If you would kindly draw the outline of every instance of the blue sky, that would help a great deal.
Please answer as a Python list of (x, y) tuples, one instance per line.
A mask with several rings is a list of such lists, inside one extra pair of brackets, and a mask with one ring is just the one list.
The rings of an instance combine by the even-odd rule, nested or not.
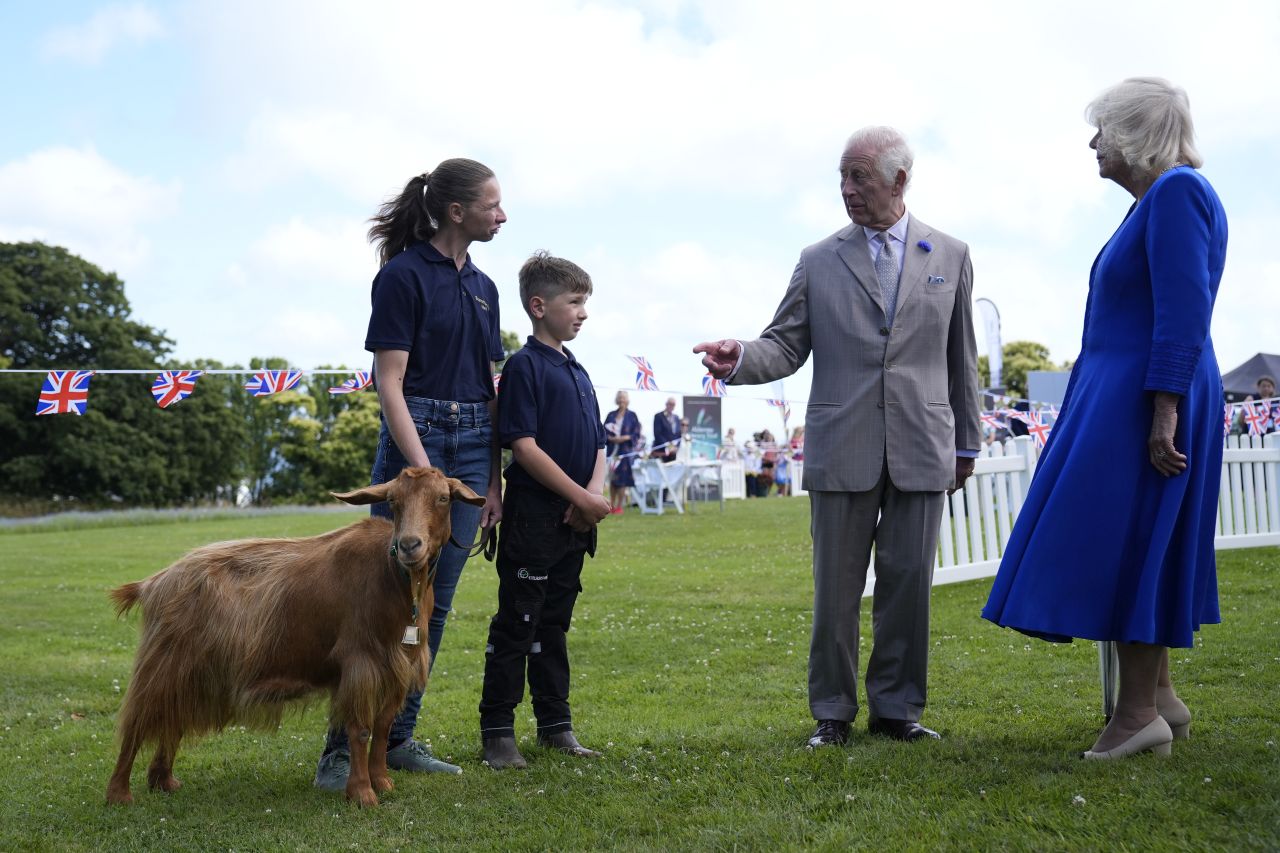
[[(632, 395), (642, 416), (659, 409), (666, 390), (697, 393), (702, 370), (688, 349), (701, 339), (754, 336), (770, 319), (801, 249), (844, 225), (835, 165), (846, 135), (866, 123), (898, 125), (916, 148), (916, 169), (907, 200), (911, 213), (971, 244), (977, 296), (999, 305), (1005, 339), (1038, 339), (1061, 361), (1077, 354), (1089, 264), (1129, 206), (1123, 190), (1098, 179), (1082, 109), (1103, 88), (1135, 73), (1165, 76), (1189, 91), (1206, 167), (1231, 217), (1231, 247), (1213, 326), (1224, 370), (1260, 350), (1280, 351), (1280, 264), (1273, 249), (1280, 226), (1280, 7), (1273, 3), (915, 3), (896, 15), (881, 4), (680, 2), (543, 2), (470, 4), (301, 2), (69, 2), (29, 4), (3, 0), (0, 44), (5, 130), (0, 136), (0, 240), (39, 239), (63, 245), (124, 277), (136, 317), (175, 338), (177, 355), (244, 363), (254, 356), (284, 356), (302, 368), (327, 363), (363, 366), (369, 284), (376, 267), (364, 220), (409, 177), (450, 156), (472, 156), (496, 169), (510, 220), (493, 243), (474, 247), (473, 258), (500, 286), (504, 327), (527, 334), (514, 276), (525, 256), (541, 247), (581, 263), (597, 282), (589, 320), (574, 348), (602, 389), (602, 407), (634, 377), (626, 353), (649, 356), (664, 393)], [(763, 389), (731, 389), (726, 420), (743, 432), (777, 424)], [(807, 396), (808, 368), (785, 385), (790, 399)]]

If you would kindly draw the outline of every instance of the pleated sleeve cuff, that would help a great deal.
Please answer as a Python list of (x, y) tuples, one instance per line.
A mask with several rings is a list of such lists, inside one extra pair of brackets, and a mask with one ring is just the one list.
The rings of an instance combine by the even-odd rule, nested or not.
[(1190, 346), (1177, 343), (1155, 341), (1151, 348), (1149, 364), (1144, 387), (1149, 391), (1165, 391), (1181, 395), (1187, 395), (1201, 354), (1201, 346)]

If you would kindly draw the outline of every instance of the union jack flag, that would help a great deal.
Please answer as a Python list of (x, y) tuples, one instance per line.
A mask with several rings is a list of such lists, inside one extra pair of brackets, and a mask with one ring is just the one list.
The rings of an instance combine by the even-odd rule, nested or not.
[(1223, 426), (1224, 432), (1224, 436), (1229, 435), (1231, 431), (1233, 423), (1234, 408), (1235, 408), (1233, 404), (1228, 403), (1224, 405), (1224, 422)]
[(267, 370), (256, 373), (251, 380), (244, 385), (244, 389), (256, 397), (268, 396), (291, 389), (297, 385), (304, 374), (300, 369), (291, 369), (285, 370)]
[(54, 370), (49, 372), (44, 381), (40, 394), (36, 412), (37, 416), (69, 413), (83, 416), (86, 411), (90, 380), (95, 371)]
[(766, 402), (773, 407), (780, 408), (784, 422), (788, 421), (791, 413), (791, 409), (787, 401), (779, 399), (768, 399)]
[(1249, 435), (1261, 435), (1265, 433), (1270, 420), (1269, 405), (1265, 402), (1247, 402), (1242, 405), (1243, 417), (1249, 428)]
[(495, 394), (499, 392), (500, 385), (502, 374), (500, 373), (493, 373), (493, 382)]
[(993, 429), (997, 430), (1005, 428), (1005, 424), (1001, 419), (1001, 413), (996, 411), (984, 411), (980, 413), (981, 421), (989, 426)]
[(1028, 412), (1023, 419), (1027, 425), (1029, 433), (1034, 437), (1037, 447), (1044, 448), (1052, 429), (1052, 425), (1048, 423), (1047, 418), (1038, 412)]
[(723, 380), (717, 379), (710, 374), (706, 374), (702, 379), (703, 394), (706, 396), (722, 397), (727, 395), (727, 390)]
[(199, 370), (185, 370), (173, 371), (167, 370), (161, 372), (156, 378), (151, 389), (152, 394), (160, 408), (166, 408), (188, 397), (193, 393), (196, 381), (204, 372)]
[(365, 371), (356, 371), (353, 377), (349, 378), (339, 385), (331, 387), (327, 390), (331, 394), (346, 394), (356, 392), (371, 387), (372, 381), (370, 373)]
[(637, 366), (636, 383), (637, 390), (644, 390), (655, 391), (660, 390), (655, 379), (653, 368), (645, 357), (641, 356), (627, 356)]

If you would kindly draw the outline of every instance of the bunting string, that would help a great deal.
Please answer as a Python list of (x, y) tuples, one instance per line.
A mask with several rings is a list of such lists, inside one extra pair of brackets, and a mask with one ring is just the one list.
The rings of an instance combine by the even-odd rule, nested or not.
[[(36, 415), (70, 414), (83, 415), (87, 409), (90, 381), (96, 375), (146, 375), (155, 377), (150, 390), (158, 406), (166, 410), (195, 393), (197, 380), (206, 375), (249, 376), (244, 388), (256, 397), (270, 396), (296, 387), (304, 376), (346, 376), (345, 381), (328, 387), (329, 394), (340, 395), (369, 390), (373, 385), (371, 373), (347, 368), (265, 370), (261, 369), (223, 369), (189, 370), (138, 369), (50, 370), (35, 368), (0, 369), (0, 374), (45, 374), (36, 409)], [(1008, 429), (1012, 420), (1021, 421), (1041, 448), (1046, 443), (1059, 414), (1056, 404), (1006, 395), (990, 395), (996, 407), (980, 412), (982, 425), (992, 430)], [(1260, 400), (1223, 404), (1223, 435), (1236, 430), (1257, 436), (1280, 429), (1280, 396)], [(645, 357), (627, 356), (637, 367), (636, 390), (659, 390), (652, 367)], [(725, 397), (728, 391), (724, 382), (707, 374), (702, 377), (701, 396)], [(763, 397), (745, 397), (749, 400), (761, 400), (782, 412), (784, 419), (789, 418), (792, 404), (807, 402)], [(500, 387), (501, 373), (494, 373), (493, 378), (495, 393)], [(682, 396), (699, 396), (685, 391), (671, 391)], [(612, 386), (595, 386), (600, 390)], [(1026, 410), (1012, 406), (1025, 405)]]

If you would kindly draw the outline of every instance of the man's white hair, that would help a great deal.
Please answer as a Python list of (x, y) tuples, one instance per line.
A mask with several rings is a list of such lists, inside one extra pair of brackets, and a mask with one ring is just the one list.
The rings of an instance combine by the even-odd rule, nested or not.
[(1086, 120), (1100, 130), (1100, 144), (1107, 148), (1114, 148), (1135, 173), (1146, 175), (1157, 174), (1174, 163), (1182, 163), (1198, 169), (1204, 162), (1195, 146), (1193, 124), (1186, 92), (1159, 77), (1132, 77), (1106, 90), (1091, 102), (1086, 110)]
[(886, 126), (869, 126), (857, 130), (849, 137), (845, 147), (846, 151), (855, 146), (865, 146), (875, 152), (875, 163), (886, 183), (892, 184), (899, 170), (905, 171), (906, 177), (905, 189), (910, 184), (914, 156), (903, 135), (894, 128)]

